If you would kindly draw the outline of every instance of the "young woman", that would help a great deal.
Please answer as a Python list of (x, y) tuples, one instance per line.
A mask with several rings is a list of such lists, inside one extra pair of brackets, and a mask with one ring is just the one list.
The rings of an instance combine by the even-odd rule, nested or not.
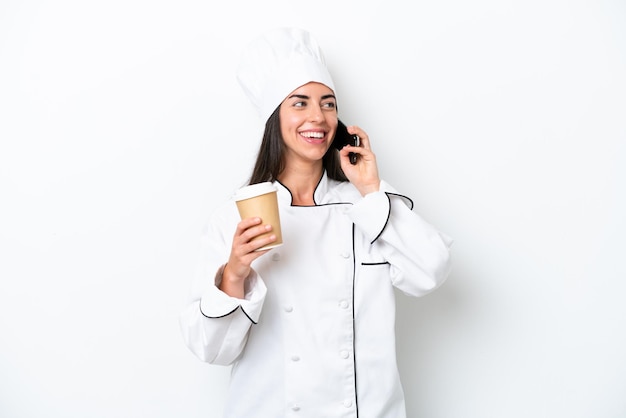
[[(396, 365), (394, 287), (414, 296), (421, 296), (437, 288), (447, 277), (450, 267), (449, 249), (451, 241), (412, 211), (412, 202), (379, 178), (377, 163), (366, 132), (354, 125), (347, 130), (361, 138), (361, 146), (335, 149), (332, 143), (338, 128), (337, 100), (332, 80), (328, 74), (319, 47), (307, 32), (296, 29), (281, 29), (264, 34), (248, 51), (239, 74), (240, 82), (267, 122), (263, 139), (250, 184), (271, 180), (277, 187), (284, 245), (270, 250), (254, 251), (274, 241), (274, 237), (251, 241), (268, 230), (258, 218), (240, 220), (234, 201), (229, 200), (215, 211), (203, 236), (202, 263), (187, 305), (180, 318), (185, 344), (204, 362), (233, 366), (225, 416), (238, 418), (315, 417), (351, 417), (394, 418), (405, 417), (404, 397)], [(357, 153), (357, 164), (351, 164), (348, 153)]]

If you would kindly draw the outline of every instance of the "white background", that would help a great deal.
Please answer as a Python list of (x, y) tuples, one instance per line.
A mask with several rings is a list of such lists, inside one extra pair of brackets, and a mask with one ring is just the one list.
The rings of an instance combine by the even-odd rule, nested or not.
[(125, 0), (97, 1), (2, 0), (0, 12), (0, 416), (10, 418), (219, 417), (229, 370), (199, 362), (184, 346), (176, 321), (195, 266), (201, 227), (209, 212), (247, 178), (260, 138), (261, 126), (233, 77), (238, 55), (248, 39), (271, 26), (294, 25), (311, 30), (323, 47), (336, 81), (342, 119), (368, 130), (384, 178), (415, 201), (417, 211), (454, 239), (455, 271), (443, 287), (420, 300), (399, 295), (398, 351), (410, 418), (626, 418), (626, 270), (624, 266), (626, 222), (626, 4), (619, 0), (439, 1), (263, 1)]

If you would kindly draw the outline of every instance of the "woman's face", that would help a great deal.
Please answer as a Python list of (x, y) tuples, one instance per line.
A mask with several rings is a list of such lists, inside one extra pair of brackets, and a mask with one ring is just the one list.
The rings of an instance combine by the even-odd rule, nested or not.
[(321, 160), (331, 145), (338, 123), (337, 118), (336, 99), (333, 90), (321, 83), (311, 82), (300, 87), (292, 92), (283, 102), (280, 107), (281, 132), (286, 148), (285, 157), (287, 162), (297, 161), (302, 162), (316, 162)]

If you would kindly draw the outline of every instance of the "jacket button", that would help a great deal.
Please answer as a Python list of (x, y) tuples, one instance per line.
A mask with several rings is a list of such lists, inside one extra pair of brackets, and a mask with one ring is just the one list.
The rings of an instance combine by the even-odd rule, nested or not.
[(285, 306), (284, 309), (285, 312), (290, 313), (293, 311), (293, 307), (291, 306)]
[(350, 355), (350, 354), (348, 350), (343, 350), (341, 351), (340, 352), (340, 356), (344, 359), (348, 359)]
[(300, 409), (299, 405), (295, 404), (291, 404), (290, 407), (293, 411), (299, 411)]
[(350, 306), (349, 305), (348, 301), (344, 300), (341, 300), (339, 303), (339, 307), (343, 309), (346, 309)]
[(296, 355), (293, 355), (291, 358), (292, 361), (294, 362), (298, 362), (300, 359), (300, 357)]
[(352, 401), (350, 400), (345, 400), (343, 403), (344, 407), (346, 408), (350, 408), (352, 405)]
[(340, 255), (341, 257), (346, 259), (350, 258), (350, 253), (346, 252), (342, 252)]

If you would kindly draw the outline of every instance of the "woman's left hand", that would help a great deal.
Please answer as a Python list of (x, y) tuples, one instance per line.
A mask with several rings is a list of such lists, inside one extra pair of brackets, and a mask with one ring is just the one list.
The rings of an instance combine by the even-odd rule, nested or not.
[[(369, 138), (365, 132), (357, 126), (348, 126), (348, 132), (359, 136), (361, 145), (357, 147), (349, 145), (344, 146), (340, 151), (340, 155), (341, 167), (350, 182), (358, 189), (362, 196), (379, 190), (380, 182), (377, 166), (376, 157), (371, 148)], [(356, 165), (351, 165), (349, 155), (351, 152), (358, 155)]]

